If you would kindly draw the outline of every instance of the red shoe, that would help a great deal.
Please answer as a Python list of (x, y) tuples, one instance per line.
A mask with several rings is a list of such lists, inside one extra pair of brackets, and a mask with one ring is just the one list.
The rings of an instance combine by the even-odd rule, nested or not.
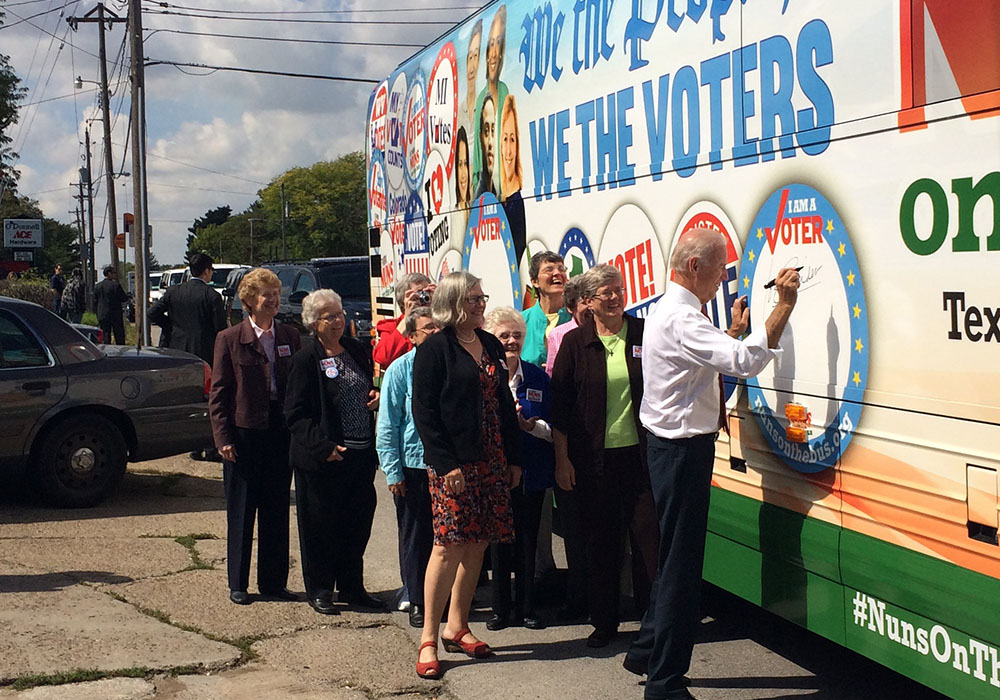
[(482, 641), (477, 641), (473, 643), (465, 643), (461, 641), (466, 635), (471, 635), (471, 631), (466, 627), (458, 632), (454, 638), (450, 639), (442, 635), (441, 639), (445, 650), (450, 652), (463, 653), (472, 658), (487, 658), (493, 653), (489, 645)]
[(435, 658), (432, 662), (422, 662), (419, 660), (420, 654), (425, 647), (434, 647), (436, 652), (437, 646), (437, 641), (427, 641), (420, 645), (418, 652), (418, 659), (416, 663), (416, 672), (418, 676), (425, 679), (436, 680), (441, 677), (441, 673), (439, 660)]

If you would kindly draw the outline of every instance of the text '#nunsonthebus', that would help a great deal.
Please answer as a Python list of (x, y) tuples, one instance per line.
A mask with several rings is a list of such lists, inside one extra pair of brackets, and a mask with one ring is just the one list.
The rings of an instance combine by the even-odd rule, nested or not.
[(801, 266), (802, 285), (781, 362), (744, 384), (727, 383), (732, 431), (717, 442), (705, 579), (958, 699), (997, 697), (1000, 687), (1000, 553), (997, 536), (1000, 416), (1000, 3), (990, 0), (806, 1), (659, 0), (512, 1), (491, 4), (400, 66), (372, 94), (368, 118), (368, 186), (376, 314), (394, 315), (389, 287), (399, 275), (418, 270), (435, 278), (461, 268), (480, 276), (493, 305), (528, 306), (527, 259), (541, 249), (560, 251), (573, 276), (600, 262), (621, 268), (629, 312), (642, 317), (664, 291), (668, 253), (681, 232), (697, 224), (716, 228), (728, 239), (730, 279), (707, 310), (719, 326), (727, 326), (733, 298), (748, 294), (753, 324), (762, 324), (776, 299), (765, 285), (782, 266)]

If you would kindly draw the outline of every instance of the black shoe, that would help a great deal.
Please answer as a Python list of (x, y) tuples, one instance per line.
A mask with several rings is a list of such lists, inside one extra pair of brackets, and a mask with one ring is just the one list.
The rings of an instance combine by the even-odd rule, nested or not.
[(486, 628), (491, 631), (497, 631), (505, 629), (509, 626), (509, 615), (507, 614), (494, 613), (490, 619), (486, 623)]
[(300, 600), (298, 596), (290, 591), (286, 588), (282, 588), (274, 591), (267, 591), (261, 590), (260, 592), (261, 596), (265, 598), (286, 601), (296, 601)]
[(358, 593), (346, 594), (342, 592), (339, 597), (340, 602), (346, 603), (352, 607), (364, 608), (376, 611), (383, 611), (388, 608), (385, 602), (371, 595), (364, 590)]
[(317, 613), (325, 615), (339, 615), (339, 612), (333, 603), (331, 598), (326, 596), (322, 596), (308, 600), (309, 604)]
[(589, 636), (586, 642), (586, 646), (590, 648), (602, 648), (607, 646), (617, 635), (617, 630), (605, 630), (595, 629)]
[(418, 628), (422, 628), (424, 623), (424, 611), (422, 606), (410, 603), (412, 604), (408, 612), (409, 624), (411, 627)]
[(648, 659), (643, 659), (630, 653), (626, 653), (622, 664), (625, 669), (634, 674), (642, 676), (648, 674)]
[(528, 615), (523, 618), (523, 625), (526, 629), (535, 630), (541, 630), (546, 628), (545, 623), (541, 619), (534, 615)]
[(229, 596), (231, 602), (238, 605), (246, 605), (250, 603), (249, 597), (246, 591), (231, 590)]

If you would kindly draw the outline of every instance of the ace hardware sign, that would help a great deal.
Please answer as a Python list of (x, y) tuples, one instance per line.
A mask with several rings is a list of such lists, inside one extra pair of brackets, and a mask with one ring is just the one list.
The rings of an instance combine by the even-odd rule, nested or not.
[(4, 245), (8, 248), (39, 248), (43, 246), (43, 222), (39, 219), (5, 219), (3, 223), (4, 235)]

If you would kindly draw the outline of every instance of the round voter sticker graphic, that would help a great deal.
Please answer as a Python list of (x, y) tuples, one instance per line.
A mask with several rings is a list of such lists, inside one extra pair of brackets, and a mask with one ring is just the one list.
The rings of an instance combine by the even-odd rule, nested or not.
[(806, 185), (790, 184), (773, 193), (758, 213), (748, 234), (739, 274), (739, 291), (750, 296), (751, 328), (760, 329), (777, 302), (777, 290), (767, 286), (783, 267), (799, 268), (800, 284), (796, 305), (780, 342), (781, 356), (756, 377), (746, 380), (750, 407), (773, 451), (795, 470), (812, 473), (834, 465), (849, 444), (860, 419), (869, 366), (868, 311), (859, 266), (849, 235), (834, 207), (820, 192)]
[(462, 253), (454, 249), (449, 249), (441, 257), (440, 264), (438, 265), (436, 277), (431, 278), (439, 281), (450, 273), (462, 270)]
[(405, 172), (407, 184), (411, 191), (418, 191), (422, 183), (426, 152), (426, 135), (427, 113), (426, 94), (423, 79), (417, 72), (410, 88), (406, 104), (405, 139)]
[(585, 272), (595, 265), (595, 260), (589, 240), (581, 229), (574, 227), (568, 230), (561, 241), (558, 252), (563, 258), (568, 277), (572, 278)]
[(662, 252), (654, 227), (644, 211), (634, 204), (625, 204), (618, 208), (609, 220), (602, 239), (597, 261), (613, 265), (621, 272), (626, 293), (625, 307), (629, 314), (644, 318), (653, 303), (662, 295), (665, 284), (665, 272)]
[[(726, 242), (726, 268), (729, 282), (721, 285), (715, 296), (706, 306), (706, 311), (715, 326), (723, 330), (729, 329), (732, 319), (732, 305), (740, 294), (737, 280), (741, 250), (741, 246), (734, 227), (729, 218), (718, 205), (709, 201), (701, 201), (691, 206), (680, 219), (666, 260), (668, 264), (673, 252), (683, 233), (695, 228), (705, 228), (719, 232)], [(738, 382), (736, 378), (724, 376), (724, 389), (728, 409), (734, 408), (738, 397)]]
[(388, 95), (388, 106), (386, 118), (385, 153), (385, 165), (389, 184), (392, 189), (397, 190), (402, 187), (406, 165), (405, 150), (405, 130), (407, 79), (404, 73), (400, 73), (395, 77)]
[(415, 273), (421, 273), (429, 277), (429, 259), (427, 226), (423, 203), (419, 194), (415, 193), (411, 196), (406, 210), (403, 267), (404, 274)]
[(522, 295), (519, 289), (514, 249), (508, 221), (503, 208), (493, 194), (487, 192), (475, 200), (471, 211), (463, 248), (462, 267), (481, 278), (484, 293), (490, 295), (489, 307), (509, 305), (518, 310), (522, 309)]
[(385, 175), (381, 155), (376, 153), (372, 159), (368, 179), (369, 213), (369, 226), (380, 226), (385, 221), (387, 204)]
[(458, 78), (455, 45), (448, 41), (440, 50), (432, 71), (428, 87), (427, 108), (428, 114), (427, 133), (429, 150), (439, 154), (446, 165), (446, 176), (450, 178), (454, 162), (454, 140), (458, 111)]
[(453, 234), (452, 227), (457, 217), (451, 215), (453, 196), (449, 185), (443, 161), (438, 151), (431, 151), (428, 156), (421, 195), (423, 199), (428, 233), (429, 245), (430, 269), (437, 269), (453, 235), (458, 245), (464, 236), (464, 230)]
[(369, 160), (373, 160), (375, 154), (382, 154), (385, 147), (386, 125), (386, 118), (388, 107), (388, 81), (383, 81), (376, 89), (373, 94), (369, 116)]

